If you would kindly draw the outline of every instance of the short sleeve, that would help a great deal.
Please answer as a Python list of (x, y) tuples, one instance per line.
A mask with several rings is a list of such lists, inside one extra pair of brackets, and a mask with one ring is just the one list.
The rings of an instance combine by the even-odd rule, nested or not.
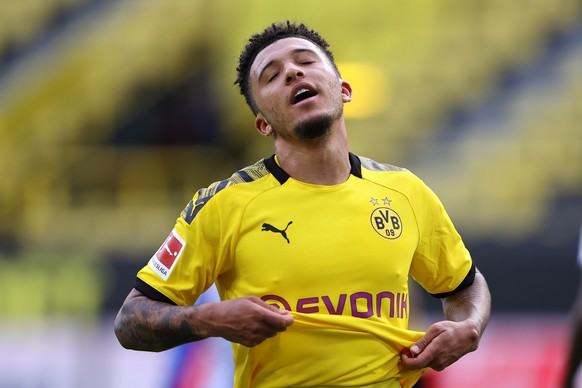
[(144, 267), (137, 274), (138, 279), (145, 283), (178, 305), (191, 305), (195, 303), (199, 296), (213, 284), (221, 270), (222, 266), (228, 255), (228, 238), (224, 236), (221, 220), (220, 210), (214, 198), (207, 202), (198, 201), (198, 192), (178, 219), (165, 241)]
[(420, 181), (416, 195), (411, 199), (417, 220), (419, 231), (419, 243), (412, 260), (410, 272), (412, 277), (425, 289), (436, 297), (443, 297), (461, 288), (469, 286), (473, 281), (475, 269), (470, 254), (440, 200), (433, 191)]

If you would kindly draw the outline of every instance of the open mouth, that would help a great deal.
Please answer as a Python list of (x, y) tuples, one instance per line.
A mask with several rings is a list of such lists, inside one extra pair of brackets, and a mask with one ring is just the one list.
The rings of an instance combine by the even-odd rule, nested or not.
[(300, 87), (302, 88), (298, 89), (292, 97), (291, 102), (294, 105), (298, 103), (308, 99), (318, 94), (314, 91), (306, 87)]

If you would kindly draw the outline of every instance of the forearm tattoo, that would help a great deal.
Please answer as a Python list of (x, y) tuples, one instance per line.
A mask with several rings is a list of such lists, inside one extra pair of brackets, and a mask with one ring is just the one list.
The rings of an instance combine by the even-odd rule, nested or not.
[(205, 338), (197, 334), (196, 326), (191, 316), (197, 311), (197, 306), (185, 307), (174, 306), (161, 302), (151, 300), (145, 297), (136, 297), (123, 306), (115, 322), (115, 332), (120, 342), (124, 347), (136, 350), (161, 351), (180, 345)]

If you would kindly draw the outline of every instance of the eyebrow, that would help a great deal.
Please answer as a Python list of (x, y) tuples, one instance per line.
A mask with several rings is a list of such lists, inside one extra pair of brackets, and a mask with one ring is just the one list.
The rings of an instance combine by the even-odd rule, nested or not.
[[(277, 61), (278, 60), (272, 59), (261, 69), (259, 73), (258, 80), (260, 81), (263, 76), (263, 75), (267, 69), (277, 62)], [(314, 50), (307, 48), (297, 48), (293, 50), (292, 50), (291, 54), (293, 55), (301, 53), (306, 52), (312, 53), (317, 55), (317, 54)]]

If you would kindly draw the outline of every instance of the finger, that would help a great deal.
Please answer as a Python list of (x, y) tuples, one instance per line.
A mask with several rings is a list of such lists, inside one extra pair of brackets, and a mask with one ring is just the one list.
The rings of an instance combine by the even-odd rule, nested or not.
[(280, 331), (283, 331), (289, 326), (293, 323), (294, 319), (292, 315), (287, 313), (288, 314), (280, 314), (282, 313), (271, 311), (270, 309), (265, 311), (263, 315), (263, 322), (276, 329)]
[(282, 331), (269, 326), (267, 327), (265, 327), (263, 331), (257, 334), (261, 335), (264, 339), (273, 337), (280, 333)]
[(413, 358), (409, 350), (410, 349), (404, 349), (401, 354), (400, 356), (402, 364), (405, 368), (410, 369), (417, 369), (414, 362), (410, 360), (413, 359)]
[(266, 310), (263, 316), (263, 321), (269, 325), (273, 327), (279, 331), (284, 331), (287, 327), (293, 323), (294, 319), (292, 315), (286, 310), (280, 310), (277, 306), (269, 304), (257, 297), (250, 297), (250, 300), (254, 303), (262, 307)]
[(422, 337), (414, 344), (410, 348), (410, 353), (415, 357), (419, 356), (433, 340), (441, 334), (444, 330), (437, 325), (431, 325), (425, 333), (423, 337)]
[(410, 349), (405, 349), (401, 354), (401, 361), (403, 366), (407, 369), (411, 370), (420, 369), (428, 367), (433, 358), (432, 359), (432, 355), (426, 353), (416, 357), (408, 350)]

